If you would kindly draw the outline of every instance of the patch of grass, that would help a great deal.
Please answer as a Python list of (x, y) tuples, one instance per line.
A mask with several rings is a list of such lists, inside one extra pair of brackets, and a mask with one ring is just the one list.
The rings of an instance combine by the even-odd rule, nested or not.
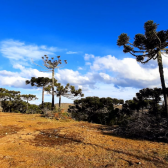
[(57, 145), (57, 146), (59, 145), (63, 145), (71, 143), (71, 144), (75, 142), (76, 143), (80, 143), (82, 140), (77, 134), (73, 133), (64, 134), (60, 133), (61, 128), (56, 128), (58, 129), (50, 129), (44, 130), (40, 130), (40, 134), (36, 135), (34, 139), (30, 141), (31, 145), (33, 142), (35, 145), (36, 146), (53, 147)]
[(18, 133), (16, 132), (20, 130), (23, 128), (12, 125), (9, 125), (7, 126), (1, 126), (0, 129), (0, 138), (1, 138), (8, 135), (14, 134)]

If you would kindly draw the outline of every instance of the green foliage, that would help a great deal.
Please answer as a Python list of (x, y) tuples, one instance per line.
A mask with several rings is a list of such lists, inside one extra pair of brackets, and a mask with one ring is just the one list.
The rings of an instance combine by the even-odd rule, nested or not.
[(126, 53), (133, 51), (133, 48), (132, 47), (128, 45), (124, 45), (124, 47), (123, 52)]
[(29, 101), (37, 99), (39, 99), (35, 96), (37, 95), (28, 94), (24, 94), (20, 96), (22, 97), (20, 98), (22, 98), (27, 101)]
[[(44, 109), (49, 110), (53, 109), (52, 108), (52, 103), (50, 102), (44, 102), (43, 107), (44, 105)], [(41, 105), (40, 103), (39, 108), (42, 109), (42, 104)]]
[(34, 78), (36, 77), (31, 77), (31, 80), (26, 80), (26, 84), (31, 84), (31, 86), (41, 87), (45, 86), (53, 81), (51, 80), (53, 79), (51, 79), (47, 77), (42, 77)]
[(122, 46), (128, 43), (129, 39), (130, 39), (127, 34), (123, 33), (118, 37), (117, 44), (118, 46)]
[(2, 88), (0, 88), (0, 100), (11, 100), (9, 101), (16, 99), (20, 99), (20, 91), (10, 91), (6, 89)]
[(114, 109), (113, 105), (121, 104), (125, 101), (121, 100), (119, 100), (115, 98), (114, 99), (109, 97), (107, 98), (91, 97), (87, 97), (79, 100), (75, 100), (74, 103), (75, 106), (69, 106), (68, 112), (70, 112), (73, 119), (74, 118), (79, 121), (82, 120), (96, 123), (103, 124), (110, 124), (110, 120), (113, 118), (118, 117), (119, 119), (120, 114), (120, 110)]
[(18, 110), (12, 110), (12, 112), (16, 113), (20, 113), (20, 111)]
[(33, 104), (29, 104), (28, 111), (27, 109), (26, 113), (31, 114), (41, 114), (42, 112), (42, 111), (38, 105)]
[[(168, 122), (168, 101), (166, 91), (165, 81), (164, 77), (163, 68), (162, 57), (161, 52), (165, 52), (168, 53), (168, 43), (168, 30), (164, 31), (165, 30), (157, 31), (156, 32), (158, 24), (154, 23), (152, 20), (148, 20), (150, 21), (145, 22), (144, 26), (145, 32), (145, 34), (136, 34), (133, 43), (129, 42), (129, 38), (127, 34), (123, 33), (118, 37), (117, 44), (119, 46), (123, 46), (123, 52), (126, 53), (128, 52), (134, 56), (135, 56), (137, 61), (142, 63), (146, 63), (152, 59), (154, 60), (157, 59), (159, 70), (161, 83), (163, 91), (165, 106), (165, 111), (167, 114), (167, 124)], [(156, 107), (155, 105), (154, 109)]]
[[(145, 63), (152, 59), (156, 59), (156, 56), (159, 50), (161, 50), (166, 49), (164, 48), (168, 46), (168, 30), (164, 31), (162, 30), (157, 32), (156, 30), (157, 28), (157, 24), (150, 20), (146, 22), (145, 22), (144, 26), (145, 32), (145, 34), (136, 34), (134, 38), (134, 42), (133, 43), (129, 42), (130, 38), (129, 37), (126, 33), (122, 33), (118, 38), (117, 43), (118, 46), (123, 46), (123, 52), (125, 53), (129, 52), (131, 54), (136, 57), (136, 60), (142, 63)], [(137, 49), (138, 47), (138, 50), (135, 50), (135, 48)]]
[[(54, 91), (54, 93), (58, 98), (59, 96), (59, 106), (61, 106), (61, 96), (63, 96), (70, 99), (74, 99), (75, 97), (77, 98), (82, 97), (85, 95), (82, 93), (82, 89), (75, 90), (75, 87), (71, 85), (68, 83), (67, 84), (65, 87), (60, 84), (62, 83), (57, 83), (57, 80), (55, 80), (54, 85), (56, 87), (56, 91)], [(52, 94), (52, 85), (47, 85), (49, 86), (45, 87), (45, 91), (50, 92), (48, 93)]]
[(138, 91), (140, 92), (136, 93), (136, 97), (135, 97), (131, 100), (126, 100), (124, 106), (123, 104), (123, 109), (124, 113), (126, 113), (130, 114), (136, 110), (138, 113), (141, 109), (142, 113), (144, 109), (149, 109), (149, 113), (153, 114), (154, 115), (163, 115), (163, 110), (161, 106), (159, 104), (161, 100), (161, 96), (163, 95), (163, 91), (161, 88), (157, 88), (149, 89), (151, 88), (147, 88), (143, 89)]
[(135, 47), (144, 48), (145, 47), (146, 39), (144, 35), (142, 34), (136, 34), (134, 38), (134, 43), (133, 43)]
[(21, 100), (17, 100), (7, 101), (3, 100), (1, 103), (2, 109), (3, 107), (3, 112), (13, 112), (17, 111), (18, 112), (19, 111), (21, 113), (25, 113), (26, 112), (26, 108), (27, 108), (26, 102), (25, 102)]
[(61, 112), (61, 108), (59, 107), (60, 108), (56, 108), (55, 107), (54, 112), (59, 113)]
[(28, 108), (28, 101), (30, 101), (38, 99), (36, 96), (37, 95), (28, 94), (24, 94), (20, 96), (22, 98), (27, 101), (27, 110)]

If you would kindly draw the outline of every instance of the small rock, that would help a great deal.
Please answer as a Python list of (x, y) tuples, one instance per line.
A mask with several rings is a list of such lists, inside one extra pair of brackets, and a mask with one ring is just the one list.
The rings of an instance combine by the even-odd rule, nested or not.
[(10, 156), (4, 156), (4, 158), (9, 159), (13, 157)]

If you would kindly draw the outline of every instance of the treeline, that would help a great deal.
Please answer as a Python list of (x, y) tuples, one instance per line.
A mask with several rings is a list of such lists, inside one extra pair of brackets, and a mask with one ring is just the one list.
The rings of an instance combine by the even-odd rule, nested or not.
[[(5, 112), (9, 112), (24, 113), (40, 113), (40, 110), (38, 105), (30, 104), (29, 101), (35, 100), (37, 99), (36, 95), (28, 94), (20, 94), (20, 91), (10, 91), (4, 88), (0, 88), (0, 97), (1, 107), (4, 109), (1, 111)], [(25, 100), (27, 101), (24, 101)]]
[(83, 120), (84, 121), (92, 122), (100, 124), (104, 124), (109, 125), (114, 124), (121, 120), (122, 120), (123, 116), (122, 112), (123, 111), (118, 108), (114, 108), (114, 106), (118, 105), (119, 106), (124, 103), (124, 100), (119, 100), (115, 98), (114, 99), (109, 97), (105, 98), (93, 97), (87, 97), (79, 100), (75, 100), (74, 102), (74, 106), (70, 106), (68, 110), (69, 114), (70, 112), (73, 119), (74, 118), (79, 121)]
[[(133, 99), (125, 101), (121, 99), (121, 100), (114, 98), (106, 97), (108, 98), (90, 97), (83, 98), (74, 101), (74, 106), (69, 106), (68, 112), (72, 114), (72, 117), (78, 120), (82, 120), (104, 124), (110, 124), (110, 116), (113, 121), (112, 123), (116, 123), (121, 119), (122, 121), (123, 116), (128, 116), (136, 112), (140, 113), (147, 110), (151, 115), (157, 116), (166, 117), (166, 113), (165, 113), (163, 104), (159, 104), (163, 95), (162, 89), (160, 88), (148, 89), (150, 88), (146, 88), (139, 91)], [(44, 107), (47, 110), (52, 110), (51, 102), (44, 102), (39, 105), (30, 104), (29, 101), (35, 100), (37, 99), (36, 95), (26, 94), (21, 95), (19, 91), (10, 91), (4, 88), (0, 88), (0, 98), (2, 107), (4, 112), (15, 112), (26, 113), (41, 113), (40, 109), (41, 111)], [(115, 118), (115, 122), (114, 121)]]
[[(125, 101), (121, 99), (112, 98), (108, 97), (107, 98), (91, 97), (82, 98), (79, 100), (75, 100), (73, 106), (69, 106), (68, 112), (70, 117), (78, 121), (84, 121), (111, 126), (118, 125), (117, 129), (113, 133), (117, 135), (122, 135), (128, 137), (140, 138), (168, 142), (168, 137), (166, 133), (167, 127), (166, 113), (164, 104), (162, 102), (163, 93), (162, 89), (158, 88), (151, 89), (146, 88), (139, 91), (133, 99)], [(29, 101), (37, 99), (35, 95), (21, 95), (19, 91), (10, 91), (4, 88), (0, 88), (0, 93), (1, 105), (3, 109), (3, 112), (29, 113), (32, 114), (38, 113), (39, 114), (44, 114), (44, 109), (51, 112), (52, 110), (52, 102), (45, 102), (39, 105), (29, 104)], [(55, 114), (56, 109), (53, 111)]]
[(74, 101), (74, 106), (69, 106), (68, 112), (71, 113), (71, 117), (79, 121), (86, 121), (94, 123), (106, 125), (110, 126), (117, 125), (117, 129), (113, 130), (113, 134), (125, 137), (137, 138), (150, 140), (154, 140), (168, 142), (167, 129), (167, 122), (166, 118), (167, 114), (166, 112), (164, 103), (162, 103), (163, 92), (161, 88), (156, 88), (152, 89), (146, 88), (139, 91), (133, 99), (124, 101), (109, 97), (105, 98), (93, 97), (88, 97), (77, 100)]
[(0, 103), (3, 112), (11, 112), (20, 113), (37, 114), (41, 114), (43, 113), (43, 109), (47, 110), (51, 110), (52, 108), (52, 103), (50, 102), (44, 102), (43, 106), (41, 103), (40, 105), (30, 104), (29, 101), (37, 99), (36, 95), (27, 94), (20, 94), (20, 91), (10, 91), (4, 88), (0, 88)]
[(148, 89), (150, 88), (147, 88), (140, 90), (132, 100), (126, 100), (124, 103), (124, 100), (119, 100), (115, 98), (111, 98), (109, 97), (105, 98), (93, 97), (88, 97), (77, 100), (74, 101), (74, 106), (70, 106), (68, 110), (71, 113), (72, 117), (76, 119), (76, 120), (80, 120), (102, 124), (110, 125), (115, 124), (119, 124), (123, 122), (127, 118), (131, 115), (136, 112), (140, 115), (144, 112), (148, 112), (148, 113), (158, 117), (166, 117), (166, 113), (165, 113), (163, 104), (158, 104), (161, 102), (161, 98), (163, 95), (162, 89), (160, 88)]
[[(163, 94), (163, 90), (160, 88), (148, 89), (150, 88), (146, 88), (141, 90), (137, 93), (136, 92), (136, 97), (135, 97), (131, 100), (127, 100), (123, 106), (123, 109), (126, 111), (133, 111), (142, 112), (145, 110), (143, 109), (148, 109), (148, 112), (153, 115), (158, 116), (166, 117), (166, 112), (164, 111), (164, 107), (162, 102)], [(167, 89), (166, 92), (168, 92)]]

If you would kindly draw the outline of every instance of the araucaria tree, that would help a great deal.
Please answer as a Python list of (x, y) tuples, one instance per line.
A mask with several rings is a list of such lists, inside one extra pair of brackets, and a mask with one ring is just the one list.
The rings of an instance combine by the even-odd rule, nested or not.
[(34, 78), (36, 77), (31, 77), (31, 80), (26, 80), (26, 82), (25, 80), (26, 84), (31, 84), (31, 86), (42, 87), (42, 107), (43, 109), (44, 99), (44, 90), (45, 92), (44, 87), (46, 86), (51, 83), (52, 83), (52, 79), (51, 79), (47, 77), (42, 77)]
[(24, 94), (19, 97), (21, 97), (25, 100), (27, 101), (27, 111), (28, 109), (28, 101), (30, 101), (38, 99), (36, 96), (37, 95), (28, 94)]
[(167, 53), (168, 51), (168, 41), (168, 30), (164, 31), (165, 30), (157, 31), (156, 30), (158, 25), (152, 21), (148, 21), (144, 24), (145, 34), (136, 34), (134, 38), (134, 42), (133, 43), (129, 42), (130, 39), (128, 35), (124, 33), (123, 33), (118, 37), (117, 44), (118, 46), (122, 46), (124, 47), (123, 52), (125, 53), (129, 53), (136, 57), (136, 59), (138, 62), (145, 63), (153, 59), (153, 60), (157, 59), (159, 70), (161, 83), (163, 91), (165, 105), (165, 109), (167, 114), (167, 125), (168, 123), (168, 104), (164, 76), (162, 60), (162, 55), (160, 55), (164, 52)]
[[(82, 89), (75, 90), (75, 87), (69, 84), (69, 83), (64, 87), (59, 83), (56, 82), (56, 78), (55, 80), (54, 85), (56, 87), (56, 91), (53, 92), (55, 93), (58, 98), (59, 96), (59, 108), (61, 105), (61, 96), (63, 96), (69, 99), (75, 99), (75, 96), (77, 100), (79, 97), (84, 97), (84, 94), (82, 93)], [(44, 89), (50, 93), (51, 93), (51, 91), (52, 85), (47, 85), (49, 86)]]
[[(43, 56), (45, 57), (42, 57), (44, 64), (44, 66), (48, 69), (52, 71), (52, 110), (54, 110), (54, 72), (56, 68), (61, 68), (64, 66), (59, 66), (57, 65), (62, 64), (62, 61), (60, 60), (60, 56), (57, 56), (58, 59), (56, 60), (55, 61), (53, 56), (50, 61), (48, 58), (50, 58), (46, 55)], [(65, 64), (67, 64), (67, 60), (64, 60)], [(46, 69), (44, 67), (41, 68)]]
[(6, 89), (2, 88), (0, 88), (0, 108), (1, 106), (1, 101), (3, 100), (4, 101), (8, 100), (9, 101), (5, 103), (8, 104), (9, 108), (9, 112), (11, 112), (11, 107), (13, 104), (14, 99), (15, 101), (19, 99), (20, 99), (20, 91), (10, 91)]

